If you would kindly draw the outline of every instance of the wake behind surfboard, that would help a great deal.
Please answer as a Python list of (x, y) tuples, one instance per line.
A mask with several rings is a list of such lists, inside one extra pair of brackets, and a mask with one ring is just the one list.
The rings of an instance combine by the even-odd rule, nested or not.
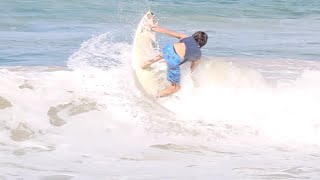
[(153, 58), (157, 55), (159, 55), (159, 52), (156, 40), (155, 33), (150, 30), (150, 27), (153, 27), (156, 23), (153, 12), (148, 11), (143, 17), (140, 22), (136, 30), (135, 35), (133, 46), (133, 55), (132, 66), (139, 83), (142, 87), (144, 91), (153, 96), (157, 94), (160, 90), (164, 88), (167, 82), (165, 78), (166, 71), (165, 70), (166, 65), (164, 61), (160, 61), (151, 65), (148, 69), (142, 69), (141, 67), (144, 62)]

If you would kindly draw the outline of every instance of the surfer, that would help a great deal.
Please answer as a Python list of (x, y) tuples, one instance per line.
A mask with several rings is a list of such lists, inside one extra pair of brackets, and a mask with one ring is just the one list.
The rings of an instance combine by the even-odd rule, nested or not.
[(159, 93), (158, 97), (162, 97), (170, 95), (180, 90), (181, 86), (180, 85), (181, 74), (179, 66), (184, 63), (190, 61), (191, 63), (190, 68), (191, 72), (197, 67), (200, 61), (201, 55), (201, 49), (207, 42), (208, 37), (206, 33), (201, 31), (195, 32), (192, 36), (188, 36), (184, 34), (163, 28), (157, 24), (149, 29), (152, 31), (165, 34), (179, 39), (179, 43), (170, 44), (166, 45), (163, 50), (161, 54), (152, 59), (145, 62), (142, 66), (142, 68), (146, 68), (152, 64), (164, 58), (166, 62), (167, 66), (167, 79), (171, 84), (171, 85)]

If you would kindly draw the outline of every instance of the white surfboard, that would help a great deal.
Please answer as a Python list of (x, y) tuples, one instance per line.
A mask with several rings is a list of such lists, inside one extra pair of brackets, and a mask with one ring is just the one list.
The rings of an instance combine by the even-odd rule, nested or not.
[(133, 56), (132, 65), (138, 81), (144, 91), (151, 95), (155, 95), (159, 93), (160, 90), (164, 89), (167, 83), (166, 78), (166, 65), (163, 59), (153, 64), (147, 69), (142, 69), (141, 67), (144, 62), (149, 60), (153, 58), (157, 55), (159, 55), (159, 50), (156, 39), (155, 32), (150, 31), (150, 27), (152, 27), (156, 24), (153, 13), (149, 11), (144, 15), (139, 24), (136, 30), (135, 35), (133, 46)]

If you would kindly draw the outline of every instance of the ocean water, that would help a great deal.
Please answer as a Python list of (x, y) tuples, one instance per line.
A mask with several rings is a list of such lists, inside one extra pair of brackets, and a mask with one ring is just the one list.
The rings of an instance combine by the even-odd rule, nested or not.
[[(172, 1), (162, 0), (124, 1), (97, 0), (85, 1), (41, 0), (1, 0), (0, 5), (0, 180), (23, 179), (57, 180), (80, 179), (217, 179), (225, 180), (242, 179), (258, 180), (267, 179), (320, 179), (320, 52), (320, 0), (283, 0), (257, 1), (249, 0)], [(210, 37), (208, 43), (203, 49), (203, 61), (192, 75), (186, 65), (182, 66), (182, 90), (173, 96), (156, 101), (145, 95), (136, 83), (131, 66), (133, 37), (140, 19), (147, 10), (152, 10), (161, 26), (188, 34), (198, 30), (206, 31)], [(163, 35), (158, 35), (159, 46), (176, 41)]]

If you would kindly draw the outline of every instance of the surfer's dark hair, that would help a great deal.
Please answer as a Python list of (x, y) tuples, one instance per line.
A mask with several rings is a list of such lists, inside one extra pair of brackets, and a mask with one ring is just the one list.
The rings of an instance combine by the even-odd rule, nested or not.
[(199, 31), (195, 32), (192, 36), (197, 42), (199, 44), (200, 48), (204, 46), (207, 42), (208, 38), (208, 36), (205, 32)]

